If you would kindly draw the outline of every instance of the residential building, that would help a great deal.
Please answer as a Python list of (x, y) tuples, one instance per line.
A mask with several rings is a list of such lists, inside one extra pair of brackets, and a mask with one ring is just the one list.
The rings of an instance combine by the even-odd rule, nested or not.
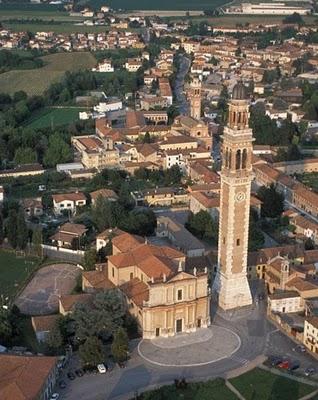
[(72, 193), (56, 194), (52, 194), (54, 214), (59, 215), (64, 212), (72, 214), (75, 214), (76, 212), (77, 207), (82, 207), (86, 205), (87, 201), (86, 197), (84, 193), (78, 192), (74, 192)]
[(318, 318), (317, 316), (313, 316), (305, 319), (304, 328), (303, 342), (306, 347), (312, 352), (315, 354), (318, 354)]

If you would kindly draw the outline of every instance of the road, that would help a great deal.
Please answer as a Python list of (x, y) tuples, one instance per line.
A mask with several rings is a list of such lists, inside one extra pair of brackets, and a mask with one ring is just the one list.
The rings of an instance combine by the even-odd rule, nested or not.
[(180, 113), (180, 114), (184, 115), (188, 115), (189, 111), (189, 106), (188, 102), (184, 93), (184, 90), (185, 78), (189, 70), (191, 63), (190, 59), (187, 57), (183, 55), (181, 55), (180, 65), (175, 82), (174, 93)]

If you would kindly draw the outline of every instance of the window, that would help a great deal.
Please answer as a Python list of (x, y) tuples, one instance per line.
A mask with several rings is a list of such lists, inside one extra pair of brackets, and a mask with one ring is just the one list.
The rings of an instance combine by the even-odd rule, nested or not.
[(241, 166), (241, 150), (237, 150), (236, 155), (236, 170), (239, 170)]
[(112, 277), (114, 277), (115, 273), (114, 268), (112, 268)]
[(236, 245), (239, 246), (240, 244), (240, 239), (237, 239), (236, 241)]
[(134, 279), (133, 278), (133, 272), (131, 272), (130, 275), (130, 280)]
[(225, 244), (225, 237), (223, 237), (223, 244)]
[(160, 328), (156, 328), (156, 337), (160, 336)]
[(242, 155), (242, 168), (245, 169), (247, 164), (247, 151), (248, 150), (244, 149)]
[(177, 294), (177, 299), (178, 301), (182, 300), (183, 295), (182, 291), (183, 293), (182, 289), (178, 289)]

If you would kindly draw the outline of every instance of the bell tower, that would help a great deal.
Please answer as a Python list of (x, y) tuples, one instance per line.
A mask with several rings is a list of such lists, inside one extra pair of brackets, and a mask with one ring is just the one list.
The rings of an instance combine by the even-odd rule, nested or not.
[(190, 85), (190, 91), (189, 95), (190, 103), (190, 116), (196, 120), (200, 120), (201, 118), (201, 83), (199, 79), (200, 78), (195, 77), (192, 81)]
[(217, 293), (219, 306), (224, 310), (228, 310), (252, 304), (252, 298), (247, 277), (247, 260), (249, 225), (251, 182), (253, 178), (252, 165), (252, 131), (249, 127), (249, 105), (244, 86), (241, 82), (235, 85), (229, 105), (229, 115), (228, 124), (224, 129), (222, 151), (221, 189), (218, 250), (218, 267), (212, 292)]

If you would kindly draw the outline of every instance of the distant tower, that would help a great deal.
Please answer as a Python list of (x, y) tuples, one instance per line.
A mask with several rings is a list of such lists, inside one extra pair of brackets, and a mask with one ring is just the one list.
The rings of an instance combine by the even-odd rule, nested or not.
[(281, 263), (281, 270), (280, 285), (280, 289), (285, 290), (285, 286), (288, 280), (290, 270), (289, 261), (287, 257), (283, 259)]
[(200, 78), (195, 77), (192, 81), (190, 85), (190, 91), (189, 95), (190, 103), (190, 116), (193, 118), (198, 120), (201, 119), (201, 83), (199, 79)]
[(252, 131), (249, 127), (249, 103), (247, 99), (244, 85), (240, 82), (234, 87), (231, 101), (229, 103), (229, 119), (223, 135), (223, 156), (221, 176), (221, 193), (219, 227), (218, 262), (218, 271), (213, 286), (213, 292), (217, 292), (219, 305), (223, 310), (227, 310), (252, 304), (252, 299), (246, 271), (247, 264), (251, 182), (253, 178), (252, 165)]

